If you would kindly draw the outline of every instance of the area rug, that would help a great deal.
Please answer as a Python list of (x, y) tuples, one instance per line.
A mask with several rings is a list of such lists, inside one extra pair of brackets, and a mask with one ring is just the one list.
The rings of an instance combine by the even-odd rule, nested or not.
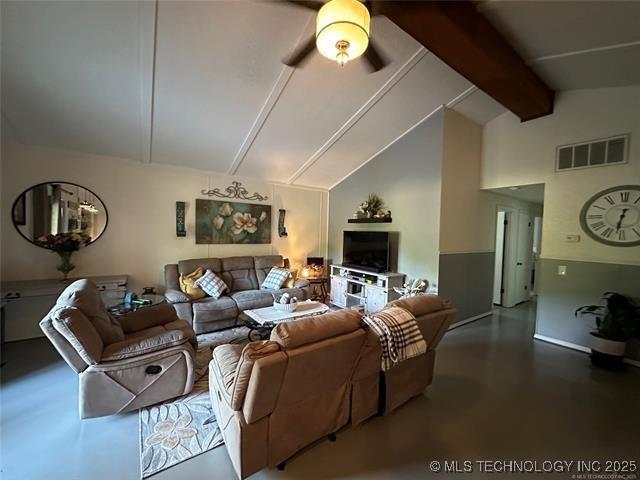
[(140, 464), (141, 475), (143, 479), (223, 444), (223, 440), (215, 418), (209, 396), (208, 373), (208, 365), (212, 355), (212, 350), (215, 346), (225, 343), (246, 343), (248, 328), (240, 327), (198, 337), (200, 347), (196, 354), (195, 384), (192, 393), (154, 406), (140, 409), (139, 414)]

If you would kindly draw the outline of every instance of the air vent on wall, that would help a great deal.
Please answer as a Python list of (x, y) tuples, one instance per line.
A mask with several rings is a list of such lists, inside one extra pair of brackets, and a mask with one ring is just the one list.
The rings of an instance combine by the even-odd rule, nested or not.
[(560, 171), (602, 166), (627, 163), (629, 138), (628, 134), (569, 145), (565, 145), (557, 147), (556, 152), (556, 171)]

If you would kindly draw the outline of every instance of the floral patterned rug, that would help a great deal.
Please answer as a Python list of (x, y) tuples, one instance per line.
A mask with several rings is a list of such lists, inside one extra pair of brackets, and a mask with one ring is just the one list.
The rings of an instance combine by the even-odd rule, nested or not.
[(223, 444), (223, 440), (215, 418), (209, 396), (208, 373), (208, 364), (211, 359), (213, 347), (223, 343), (245, 343), (248, 330), (244, 326), (211, 334), (198, 337), (200, 347), (196, 354), (195, 384), (191, 394), (139, 410), (140, 461), (141, 475), (143, 479)]

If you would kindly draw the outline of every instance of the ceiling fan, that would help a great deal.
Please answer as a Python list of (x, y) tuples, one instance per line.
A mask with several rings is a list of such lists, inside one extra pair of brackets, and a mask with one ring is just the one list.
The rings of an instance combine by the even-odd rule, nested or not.
[(320, 0), (284, 0), (293, 5), (317, 11), (315, 36), (310, 38), (287, 57), (282, 63), (292, 67), (299, 67), (307, 60), (315, 47), (324, 56), (335, 61), (342, 66), (346, 63), (363, 55), (367, 65), (372, 72), (379, 71), (389, 63), (370, 37), (370, 17), (377, 14), (372, 11), (372, 2), (356, 0), (331, 0), (326, 3)]

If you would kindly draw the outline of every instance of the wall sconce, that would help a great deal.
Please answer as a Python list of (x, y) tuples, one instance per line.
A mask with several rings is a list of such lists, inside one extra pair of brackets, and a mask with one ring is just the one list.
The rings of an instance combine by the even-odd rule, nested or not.
[(285, 218), (285, 213), (286, 213), (285, 209), (279, 209), (278, 231), (279, 236), (282, 237), (287, 237), (288, 235), (284, 224)]
[(181, 201), (176, 201), (176, 233), (177, 237), (186, 237), (185, 218), (185, 212), (186, 206), (185, 202)]

